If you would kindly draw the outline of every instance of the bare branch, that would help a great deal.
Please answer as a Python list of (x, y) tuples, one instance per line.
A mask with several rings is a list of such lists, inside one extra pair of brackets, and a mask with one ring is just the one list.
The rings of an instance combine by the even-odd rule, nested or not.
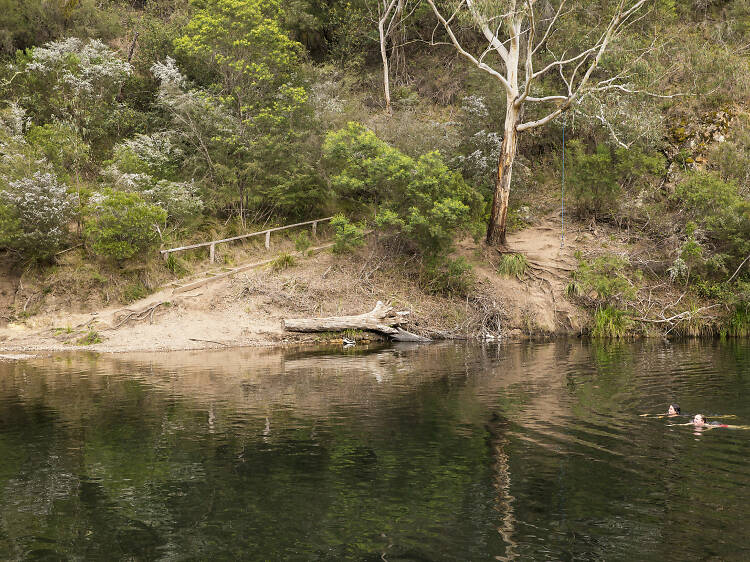
[[(496, 50), (504, 62), (507, 63), (509, 53), (497, 37), (497, 33), (493, 33), (490, 29), (488, 24), (484, 17), (479, 12), (474, 5), (473, 0), (465, 0), (467, 6), (475, 22), (479, 25), (482, 32), (487, 40)], [(434, 7), (433, 1), (428, 0), (430, 4)]]
[(529, 96), (533, 73), (533, 58), (532, 54), (533, 50), (533, 43), (536, 25), (533, 4), (533, 0), (526, 0), (530, 22), (527, 39), (527, 45), (525, 65), (525, 82), (523, 94), (515, 101), (517, 107), (521, 105)]
[(590, 88), (588, 91), (597, 92), (616, 90), (631, 94), (638, 94), (645, 95), (650, 97), (666, 99), (671, 99), (687, 95), (686, 93), (664, 94), (658, 94), (643, 90), (636, 90), (628, 88), (621, 84), (609, 84), (605, 86)]
[(456, 37), (449, 23), (440, 13), (435, 5), (433, 0), (427, 0), (436, 16), (443, 26), (451, 39), (452, 43), (459, 53), (466, 58), (476, 66), (496, 78), (501, 82), (508, 93), (512, 92), (511, 86), (507, 79), (499, 72), (486, 64), (478, 60), (461, 46)]
[[(525, 130), (541, 126), (551, 121), (567, 110), (574, 101), (583, 91), (591, 75), (598, 64), (610, 41), (616, 34), (617, 28), (632, 14), (646, 2), (646, 0), (639, 0), (629, 9), (625, 12), (622, 12), (623, 1), (621, 0), (619, 9), (610, 22), (599, 43), (596, 47), (596, 55), (590, 63), (584, 75), (575, 89), (557, 109), (541, 119), (520, 124), (516, 127), (519, 132)], [(594, 47), (584, 51), (588, 57)], [(586, 59), (584, 58), (576, 68), (576, 71)], [(572, 78), (569, 85), (573, 86), (573, 80)], [(571, 60), (577, 60), (579, 57), (575, 57)]]
[(727, 281), (727, 283), (730, 283), (737, 275), (741, 269), (750, 259), (750, 255), (748, 255), (739, 266), (734, 273)]
[[(535, 48), (530, 52), (529, 56), (533, 56), (538, 50), (544, 44), (548, 38), (556, 22), (559, 18), (566, 0), (562, 0), (555, 15), (551, 20), (542, 38)], [(570, 11), (566, 12), (570, 14)]]

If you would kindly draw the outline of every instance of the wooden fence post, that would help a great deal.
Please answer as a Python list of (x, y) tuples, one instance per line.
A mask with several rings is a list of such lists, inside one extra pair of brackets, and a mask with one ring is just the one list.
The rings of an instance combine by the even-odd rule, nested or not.
[(265, 243), (265, 247), (268, 251), (270, 248), (270, 230), (268, 231), (266, 231)]
[(314, 221), (312, 224), (312, 231), (313, 237), (316, 237), (317, 235), (317, 221)]
[(215, 244), (211, 244), (210, 246), (209, 255), (209, 259), (210, 263), (214, 263), (215, 259)]

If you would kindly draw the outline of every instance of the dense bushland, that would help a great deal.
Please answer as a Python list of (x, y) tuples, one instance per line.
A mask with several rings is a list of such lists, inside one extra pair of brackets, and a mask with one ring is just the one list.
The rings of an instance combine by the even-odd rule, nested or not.
[[(386, 41), (391, 64), (392, 116), (385, 114), (377, 28), (370, 17), (377, 3), (336, 1), (325, 3), (248, 0), (121, 2), (30, 2), (0, 2), (0, 94), (0, 245), (19, 266), (51, 267), (60, 251), (80, 245), (81, 259), (122, 268), (138, 267), (159, 247), (215, 234), (242, 232), (253, 226), (342, 213), (334, 224), (339, 252), (358, 246), (364, 230), (373, 228), (391, 251), (419, 256), (417, 270), (426, 290), (465, 293), (471, 290), (469, 265), (450, 256), (456, 236), (479, 233), (487, 216), (502, 135), (505, 103), (492, 82), (443, 45), (431, 9), (416, 2)], [(637, 317), (630, 291), (656, 278), (688, 291), (692, 298), (721, 302), (728, 313), (727, 333), (747, 334), (750, 239), (750, 71), (744, 50), (750, 36), (750, 6), (744, 0), (681, 3), (662, 0), (650, 3), (647, 16), (631, 24), (621, 43), (607, 51), (600, 63), (602, 72), (628, 65), (628, 93), (586, 95), (555, 121), (522, 137), (513, 182), (509, 225), (522, 226), (556, 206), (562, 159), (562, 126), (565, 122), (569, 201), (581, 221), (603, 221), (656, 242), (659, 253), (649, 271), (637, 272), (634, 266), (583, 260), (569, 290), (574, 298), (591, 298), (604, 334), (629, 323), (618, 311)], [(543, 56), (551, 59), (553, 48), (576, 54), (595, 21), (609, 13), (607, 3), (574, 2)], [(559, 89), (562, 78), (550, 75), (534, 94), (540, 98)], [(173, 260), (170, 271), (185, 270)]]

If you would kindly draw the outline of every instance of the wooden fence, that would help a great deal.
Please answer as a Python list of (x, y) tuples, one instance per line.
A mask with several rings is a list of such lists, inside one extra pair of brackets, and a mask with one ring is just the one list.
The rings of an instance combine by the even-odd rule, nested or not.
[(334, 217), (327, 217), (309, 221), (278, 227), (256, 232), (219, 240), (212, 241), (174, 248), (162, 250), (160, 252), (166, 260), (171, 253), (209, 246), (209, 259), (212, 264), (215, 258), (215, 248), (216, 244), (224, 243), (252, 237), (265, 234), (265, 248), (270, 250), (270, 234), (273, 232), (306, 225), (312, 225), (312, 232), (314, 236), (317, 232), (317, 223), (327, 221)]

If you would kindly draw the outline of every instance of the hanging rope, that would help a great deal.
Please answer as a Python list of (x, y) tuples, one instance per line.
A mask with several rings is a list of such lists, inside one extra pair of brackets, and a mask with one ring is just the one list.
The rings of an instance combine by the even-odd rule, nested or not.
[(561, 204), (562, 202), (561, 211), (561, 250), (564, 246), (564, 199), (565, 177), (565, 122), (563, 119), (562, 138), (562, 179)]

